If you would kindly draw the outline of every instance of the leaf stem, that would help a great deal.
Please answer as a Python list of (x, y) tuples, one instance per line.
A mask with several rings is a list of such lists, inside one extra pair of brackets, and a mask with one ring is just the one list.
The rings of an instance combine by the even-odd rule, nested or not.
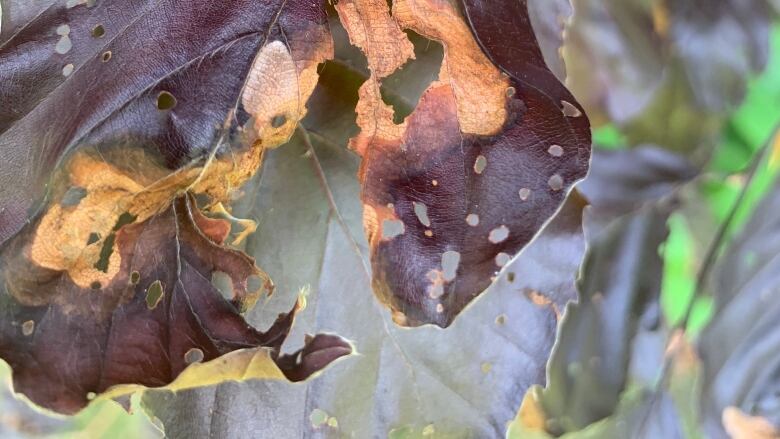
[(728, 233), (732, 226), (736, 217), (746, 198), (749, 190), (760, 166), (765, 160), (775, 137), (780, 129), (780, 124), (777, 124), (773, 129), (769, 139), (765, 141), (758, 153), (753, 159), (749, 166), (746, 179), (737, 198), (733, 204), (727, 216), (720, 225), (716, 233), (707, 250), (706, 255), (698, 272), (694, 288), (693, 293), (686, 307), (683, 317), (671, 330), (681, 329), (684, 331), (687, 327), (697, 298), (701, 296), (710, 273), (717, 259), (719, 252), (723, 245)]

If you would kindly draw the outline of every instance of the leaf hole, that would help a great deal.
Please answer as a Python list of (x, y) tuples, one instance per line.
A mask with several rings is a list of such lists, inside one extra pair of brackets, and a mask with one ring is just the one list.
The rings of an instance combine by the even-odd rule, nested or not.
[(164, 295), (164, 288), (160, 280), (156, 280), (147, 288), (146, 295), (146, 300), (147, 308), (151, 310), (156, 308), (162, 299)]
[(72, 46), (72, 42), (68, 35), (63, 35), (60, 39), (55, 46), (55, 52), (62, 55), (66, 54), (71, 50)]
[(198, 348), (191, 348), (185, 353), (184, 358), (185, 363), (189, 365), (190, 364), (198, 363), (202, 362), (204, 358), (204, 354), (202, 350)]
[(78, 205), (82, 199), (86, 197), (87, 193), (87, 189), (80, 187), (70, 187), (65, 193), (61, 199), (60, 204), (65, 207), (70, 207)]
[(551, 176), (548, 182), (549, 187), (554, 191), (559, 191), (563, 189), (564, 183), (563, 178), (558, 174), (553, 174), (555, 175)]
[(392, 239), (404, 233), (405, 231), (405, 227), (404, 223), (400, 220), (396, 219), (385, 219), (382, 224), (382, 239)]
[(35, 327), (35, 322), (32, 320), (26, 320), (22, 325), (21, 329), (24, 336), (29, 336), (33, 334)]
[(442, 254), (442, 259), (441, 261), (443, 273), (443, 279), (448, 282), (453, 281), (456, 277), (461, 257), (460, 253), (456, 251), (447, 251)]
[(74, 65), (70, 63), (66, 65), (65, 65), (62, 70), (62, 74), (64, 77), (68, 77), (74, 70)]
[(502, 225), (490, 231), (488, 238), (490, 242), (496, 244), (500, 243), (504, 241), (508, 238), (509, 234), (509, 229), (504, 225)]
[(106, 51), (102, 54), (101, 58), (102, 62), (106, 63), (107, 62), (112, 58), (112, 52), (110, 51)]
[(165, 111), (173, 109), (177, 104), (177, 100), (174, 95), (167, 91), (161, 91), (157, 97), (157, 108), (161, 111)]
[(380, 86), (380, 93), (383, 101), (394, 109), (394, 123), (399, 124), (414, 111), (422, 95), (432, 82), (437, 81), (444, 54), (443, 46), (437, 42), (426, 38), (408, 29), (406, 33), (414, 48), (415, 58), (410, 60), (399, 69), (382, 80)]
[(97, 233), (93, 232), (88, 236), (87, 243), (88, 246), (97, 242), (100, 240), (100, 235)]
[(502, 267), (506, 266), (511, 260), (511, 256), (506, 253), (502, 252), (495, 256), (495, 262), (497, 266)]
[(414, 211), (416, 216), (420, 223), (427, 227), (431, 227), (431, 222), (428, 213), (428, 209), (426, 205), (422, 203), (417, 202), (413, 202)]
[[(229, 301), (233, 299), (234, 295), (232, 279), (230, 277), (227, 273), (220, 271), (214, 271), (212, 274), (211, 281), (212, 285), (219, 291), (223, 298)], [(255, 290), (259, 289), (259, 286), (255, 289)]]
[(69, 35), (71, 30), (69, 25), (67, 24), (63, 24), (59, 26), (58, 26), (56, 30), (56, 34), (62, 36), (67, 36)]
[(528, 188), (521, 188), (519, 191), (519, 196), (522, 201), (526, 201), (530, 198), (531, 194), (531, 190)]
[(130, 278), (129, 280), (131, 285), (137, 285), (140, 281), (140, 274), (138, 271), (134, 271), (130, 273)]
[(482, 174), (484, 171), (487, 165), (487, 160), (485, 156), (483, 155), (479, 155), (476, 159), (474, 165), (474, 172), (477, 174)]
[(579, 117), (583, 114), (582, 113), (577, 107), (570, 103), (566, 101), (561, 101), (563, 114), (567, 117)]
[(105, 29), (103, 25), (99, 24), (92, 29), (91, 33), (92, 37), (97, 38), (102, 38), (105, 34)]
[(274, 128), (279, 128), (283, 126), (287, 121), (287, 117), (283, 114), (279, 114), (279, 115), (274, 116), (271, 121), (271, 126)]
[(475, 227), (479, 225), (480, 219), (479, 215), (473, 213), (466, 216), (466, 222), (470, 227)]

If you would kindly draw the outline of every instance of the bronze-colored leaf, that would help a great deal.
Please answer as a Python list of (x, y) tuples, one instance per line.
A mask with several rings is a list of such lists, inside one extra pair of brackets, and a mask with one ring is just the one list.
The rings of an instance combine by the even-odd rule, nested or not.
[[(363, 158), (360, 176), (363, 187), (364, 224), (371, 249), (375, 294), (393, 309), (396, 322), (405, 326), (431, 323), (448, 327), (458, 313), (487, 287), (504, 265), (525, 246), (559, 207), (570, 187), (587, 173), (590, 154), (589, 124), (582, 109), (546, 66), (531, 26), (526, 2), (508, 2), (488, 7), (480, 1), (463, 3), (468, 22), (451, 3), (426, 0), (400, 0), (392, 3), (392, 17), (400, 28), (442, 43), (445, 53), (437, 80), (427, 88), (415, 110), (401, 124), (393, 124), (392, 113), (376, 94), (361, 93), (361, 105), (380, 109), (369, 114), (359, 113), (357, 122), (362, 131), (351, 144)], [(394, 53), (408, 40), (401, 38), (394, 44), (375, 45), (365, 52), (372, 75), (367, 84), (387, 76), (386, 59), (396, 60), (394, 67), (407, 58)], [(357, 25), (347, 25), (352, 42), (365, 50)], [(363, 0), (375, 10), (387, 14), (384, 0)], [(379, 14), (368, 14), (363, 19), (367, 27)]]
[[(90, 393), (99, 394), (119, 385), (130, 384), (157, 387), (169, 385), (192, 363), (207, 362), (232, 351), (247, 348), (265, 347), (281, 371), (292, 380), (304, 379), (337, 358), (352, 352), (349, 344), (336, 336), (317, 336), (298, 354), (280, 357), (279, 352), (301, 303), (279, 318), (266, 332), (259, 332), (245, 322), (237, 311), (256, 299), (257, 292), (250, 291), (248, 284), (253, 276), (264, 276), (246, 254), (220, 246), (227, 232), (223, 221), (206, 218), (198, 210), (191, 197), (180, 197), (166, 212), (143, 223), (127, 225), (117, 231), (115, 241), (122, 262), (117, 274), (105, 284), (97, 281), (86, 287), (78, 285), (66, 272), (50, 270), (29, 262), (32, 244), (21, 235), (3, 254), (3, 275), (6, 279), (7, 293), (3, 295), (0, 341), (0, 354), (14, 368), (14, 387), (39, 405), (64, 413), (76, 412), (87, 404)], [(216, 271), (226, 273), (232, 281), (233, 300), (226, 301), (212, 284), (211, 278)]]
[(174, 192), (188, 188), (228, 202), (237, 195), (237, 189), (259, 166), (263, 149), (284, 144), (305, 112), (305, 103), (317, 82), (317, 64), (332, 56), (333, 49), (323, 1), (295, 0), (232, 0), (216, 3), (209, 0), (186, 1), (108, 0), (100, 1), (21, 2), (5, 3), (0, 49), (0, 144), (4, 156), (0, 166), (0, 245), (47, 207), (41, 200), (56, 198), (58, 185), (52, 182), (52, 170), (67, 166), (74, 151), (95, 150), (102, 159), (127, 170), (134, 182), (152, 184), (160, 197), (142, 203), (158, 213), (166, 209)]

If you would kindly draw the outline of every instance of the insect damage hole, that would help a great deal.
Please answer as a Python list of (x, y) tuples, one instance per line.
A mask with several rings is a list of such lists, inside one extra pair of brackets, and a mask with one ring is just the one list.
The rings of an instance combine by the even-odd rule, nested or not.
[(33, 334), (35, 327), (35, 322), (32, 320), (28, 320), (23, 323), (21, 327), (22, 333), (25, 336), (29, 336)]
[[(231, 300), (235, 297), (232, 280), (229, 274), (221, 271), (213, 271), (212, 276), (211, 283), (220, 293), (225, 300)], [(259, 287), (256, 289), (259, 290)]]
[(105, 29), (103, 25), (99, 24), (92, 29), (91, 33), (92, 37), (97, 38), (102, 38), (105, 34)]
[(555, 144), (550, 146), (547, 153), (554, 157), (559, 157), (563, 156), (564, 151), (562, 147), (559, 145)]
[(563, 114), (567, 117), (579, 117), (583, 114), (582, 113), (577, 107), (570, 103), (566, 101), (561, 101)]
[(161, 111), (165, 111), (173, 109), (177, 104), (177, 100), (174, 95), (167, 91), (161, 91), (157, 97), (157, 108)]
[(490, 242), (496, 244), (500, 243), (504, 241), (508, 238), (509, 234), (509, 229), (504, 225), (502, 225), (490, 231), (488, 238)]
[(479, 215), (475, 214), (469, 214), (466, 218), (466, 222), (469, 226), (474, 227), (478, 226), (480, 221), (480, 219)]
[(164, 295), (164, 289), (162, 284), (160, 280), (156, 280), (147, 288), (146, 303), (149, 310), (155, 309), (162, 299)]
[(558, 174), (553, 174), (555, 175), (551, 176), (548, 182), (549, 187), (554, 191), (559, 191), (563, 189), (564, 183), (563, 178)]
[(521, 188), (519, 191), (519, 196), (522, 201), (526, 201), (530, 198), (531, 194), (531, 190), (528, 188)]
[(102, 62), (106, 63), (107, 62), (112, 58), (112, 52), (110, 51), (106, 51), (102, 54), (101, 58)]
[(442, 259), (441, 261), (443, 273), (443, 277), (444, 281), (449, 282), (455, 279), (456, 277), (461, 257), (460, 253), (456, 251), (447, 251), (442, 254)]
[(271, 126), (274, 128), (279, 128), (286, 124), (287, 120), (287, 119), (286, 115), (282, 114), (278, 114), (271, 119)]
[(56, 32), (61, 38), (58, 41), (55, 46), (55, 53), (63, 55), (70, 51), (72, 47), (72, 42), (69, 36), (71, 30), (69, 25), (64, 24), (57, 27)]
[(415, 57), (408, 61), (400, 68), (382, 80), (380, 84), (380, 95), (383, 102), (393, 108), (393, 122), (400, 125), (416, 108), (422, 95), (434, 81), (438, 80), (444, 55), (444, 50), (442, 45), (436, 41), (424, 37), (408, 29), (406, 33), (414, 48)]
[(198, 363), (202, 362), (204, 358), (204, 354), (202, 350), (198, 348), (191, 348), (184, 354), (184, 359), (185, 363), (189, 365), (191, 364)]
[(417, 202), (413, 202), (414, 211), (420, 223), (427, 227), (431, 227), (431, 222), (428, 213), (427, 207), (425, 204)]
[(485, 156), (484, 155), (480, 155), (476, 158), (473, 169), (476, 174), (482, 174), (484, 171), (487, 165), (487, 160)]
[(405, 232), (405, 227), (404, 223), (400, 220), (394, 219), (385, 219), (382, 223), (382, 239), (389, 240), (401, 235)]
[(509, 254), (501, 252), (495, 258), (495, 262), (498, 267), (503, 267), (507, 265), (511, 260), (511, 256)]

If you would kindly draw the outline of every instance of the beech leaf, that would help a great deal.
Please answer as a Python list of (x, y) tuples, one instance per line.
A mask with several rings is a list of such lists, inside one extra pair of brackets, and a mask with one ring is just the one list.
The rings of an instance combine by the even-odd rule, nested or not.
[[(195, 196), (211, 211), (228, 213), (223, 206), (241, 195), (239, 187), (259, 169), (265, 150), (285, 144), (306, 112), (305, 105), (316, 84), (318, 64), (334, 54), (324, 3), (298, 0), (213, 2), (209, 1), (68, 1), (4, 3), (0, 53), (0, 148), (5, 156), (0, 168), (0, 268), (3, 280), (0, 356), (11, 364), (15, 388), (41, 406), (63, 413), (77, 412), (94, 394), (112, 397), (140, 386), (178, 389), (232, 379), (281, 378), (301, 381), (352, 350), (351, 345), (336, 335), (315, 335), (297, 352), (283, 356), (280, 351), (303, 299), (284, 312), (266, 332), (257, 331), (241, 317), (265, 293), (271, 293), (273, 284), (248, 255), (223, 245), (232, 228), (228, 220), (206, 218), (195, 201)], [(227, 301), (211, 283), (220, 274), (230, 279), (231, 296)], [(239, 244), (251, 230), (251, 226), (232, 241)]]
[[(375, 13), (353, 16), (338, 9), (352, 43), (364, 49), (372, 75), (361, 88), (357, 122), (362, 130), (350, 143), (363, 158), (360, 175), (363, 187), (364, 223), (371, 250), (374, 292), (393, 310), (396, 323), (411, 326), (430, 323), (448, 327), (461, 310), (483, 291), (505, 264), (525, 246), (559, 207), (571, 186), (586, 175), (590, 154), (589, 123), (580, 106), (546, 66), (532, 28), (526, 2), (509, 1), (488, 7), (481, 1), (464, 1), (465, 19), (451, 3), (426, 0), (404, 0), (393, 2), (391, 16), (383, 0), (362, 0)], [(410, 57), (406, 38), (366, 40), (360, 29), (381, 27), (414, 31), (443, 45), (445, 53), (439, 77), (423, 94), (415, 110), (401, 124), (394, 124), (389, 107), (378, 98), (378, 82)], [(349, 24), (358, 20), (363, 26)]]

